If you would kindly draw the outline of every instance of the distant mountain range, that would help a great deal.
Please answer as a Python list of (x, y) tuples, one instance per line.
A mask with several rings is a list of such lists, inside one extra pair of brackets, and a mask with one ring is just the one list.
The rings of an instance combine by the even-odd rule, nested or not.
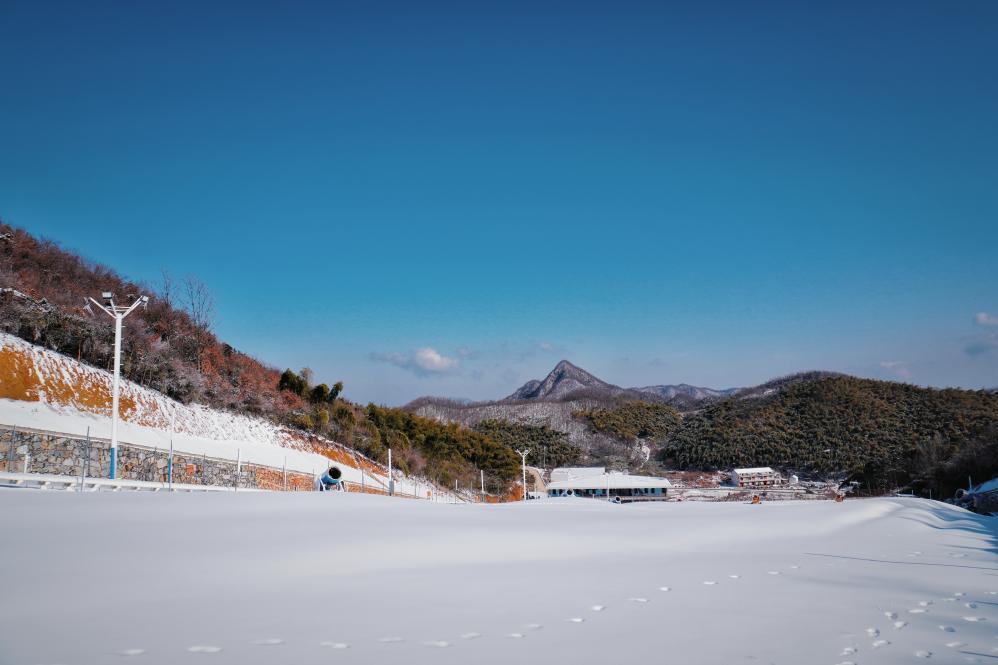
[(633, 442), (624, 442), (606, 434), (594, 432), (587, 421), (575, 414), (590, 409), (608, 409), (627, 402), (639, 401), (667, 405), (683, 413), (693, 413), (709, 404), (729, 398), (748, 399), (770, 395), (798, 382), (833, 376), (825, 372), (813, 372), (776, 379), (756, 387), (717, 389), (684, 384), (648, 386), (640, 388), (625, 388), (607, 382), (566, 360), (561, 360), (544, 379), (529, 381), (508, 396), (498, 400), (474, 402), (436, 397), (421, 397), (402, 408), (422, 416), (472, 427), (485, 420), (499, 420), (530, 425), (544, 425), (567, 434), (569, 442), (588, 452), (600, 451), (600, 455), (630, 460), (640, 455), (647, 455), (647, 451), (635, 450)]

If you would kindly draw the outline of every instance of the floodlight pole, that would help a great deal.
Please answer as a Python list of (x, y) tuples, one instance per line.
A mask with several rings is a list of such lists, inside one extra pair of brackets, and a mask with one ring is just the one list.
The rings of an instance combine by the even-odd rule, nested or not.
[(149, 300), (148, 296), (139, 296), (131, 306), (115, 306), (112, 293), (104, 292), (103, 297), (105, 304), (101, 304), (92, 298), (88, 299), (115, 320), (115, 333), (113, 375), (111, 443), (110, 456), (110, 479), (115, 480), (117, 473), (117, 433), (119, 413), (120, 367), (122, 324), (124, 318), (135, 310), (140, 305), (147, 306)]
[(521, 456), (522, 464), (522, 474), (523, 496), (523, 500), (526, 501), (527, 499), (526, 469), (525, 462), (526, 458), (530, 451), (530, 448), (522, 451), (516, 450), (517, 453)]

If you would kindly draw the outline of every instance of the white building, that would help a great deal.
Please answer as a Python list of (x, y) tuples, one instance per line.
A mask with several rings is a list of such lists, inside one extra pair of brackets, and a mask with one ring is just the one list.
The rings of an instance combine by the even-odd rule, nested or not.
[(547, 484), (547, 493), (549, 497), (577, 496), (586, 498), (611, 499), (627, 502), (665, 500), (668, 488), (672, 487), (668, 479), (646, 476), (638, 476), (617, 472), (608, 472), (602, 467), (589, 467), (587, 468), (564, 468), (554, 469), (551, 474), (552, 481)]
[(769, 467), (750, 468), (734, 469), (731, 474), (731, 480), (733, 484), (739, 487), (753, 488), (768, 487), (784, 484), (784, 479), (780, 474)]

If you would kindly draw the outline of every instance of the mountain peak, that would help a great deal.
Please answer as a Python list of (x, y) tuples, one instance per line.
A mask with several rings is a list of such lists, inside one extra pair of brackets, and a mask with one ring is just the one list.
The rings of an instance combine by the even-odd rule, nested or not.
[(622, 392), (622, 389), (605, 382), (567, 360), (562, 359), (554, 368), (543, 381), (533, 380), (529, 381), (507, 398), (506, 401), (533, 400), (558, 400), (578, 391), (588, 389), (608, 390), (612, 392)]

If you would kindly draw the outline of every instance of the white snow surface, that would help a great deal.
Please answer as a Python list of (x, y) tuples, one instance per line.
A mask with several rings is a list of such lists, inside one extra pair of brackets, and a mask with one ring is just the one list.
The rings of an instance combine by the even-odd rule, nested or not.
[(498, 505), (453, 505), (339, 493), (170, 495), (80, 494), (0, 490), (4, 545), (0, 550), (4, 600), (0, 607), (0, 663), (92, 663), (235, 664), (312, 662), (445, 664), (534, 662), (607, 663), (911, 663), (927, 657), (938, 663), (993, 662), (998, 633), (998, 561), (995, 521), (945, 504), (906, 498), (784, 503), (655, 503), (624, 506), (582, 499), (544, 500)]

